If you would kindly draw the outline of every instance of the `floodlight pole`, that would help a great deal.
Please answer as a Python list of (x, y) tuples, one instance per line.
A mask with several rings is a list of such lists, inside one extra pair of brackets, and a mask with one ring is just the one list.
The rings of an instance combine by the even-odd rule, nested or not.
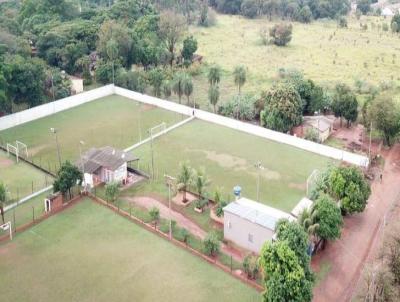
[(86, 187), (85, 181), (84, 170), (84, 164), (82, 156), (82, 150), (81, 145), (82, 147), (85, 143), (85, 142), (81, 140), (79, 143), (79, 150), (80, 154), (81, 166), (83, 179), (83, 183), (85, 184)]
[(151, 153), (151, 157), (152, 173), (152, 177), (154, 181), (154, 158), (153, 141), (153, 136), (151, 130), (149, 130), (150, 136), (150, 143)]
[(258, 203), (260, 199), (259, 197), (260, 187), (260, 183), (261, 171), (265, 169), (264, 168), (259, 160), (255, 165), (255, 166), (258, 170), (257, 183), (257, 201)]
[(170, 175), (164, 174), (165, 179), (168, 186), (168, 192), (169, 210), (169, 239), (172, 240), (172, 222), (171, 205), (171, 188), (172, 182), (176, 179)]
[(54, 135), (55, 133), (55, 138), (57, 150), (58, 159), (60, 168), (61, 168), (62, 164), (60, 152), (60, 148), (58, 140), (58, 130), (55, 128), (50, 128), (50, 130)]
[(141, 132), (142, 132), (141, 125), (141, 103), (139, 102), (138, 101), (139, 111), (138, 124), (139, 128), (138, 126), (139, 130), (139, 137), (141, 143), (142, 139)]

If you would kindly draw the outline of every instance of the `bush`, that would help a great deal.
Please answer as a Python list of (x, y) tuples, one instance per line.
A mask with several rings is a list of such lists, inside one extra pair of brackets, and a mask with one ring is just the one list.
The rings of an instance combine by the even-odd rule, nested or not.
[(257, 256), (250, 254), (246, 256), (243, 261), (243, 267), (245, 272), (250, 279), (256, 279), (259, 272), (259, 260)]
[(317, 130), (313, 128), (307, 128), (305, 134), (304, 138), (311, 141), (315, 142), (319, 142), (319, 135)]
[(348, 27), (348, 23), (346, 17), (342, 16), (338, 19), (338, 26), (341, 28), (346, 28)]
[(220, 201), (217, 205), (215, 211), (216, 216), (218, 217), (222, 217), (224, 212), (223, 213), (223, 209), (228, 203), (225, 201)]
[(189, 232), (184, 228), (181, 228), (178, 233), (176, 237), (177, 237), (177, 239), (185, 243), (188, 243), (188, 240), (190, 236)]
[(250, 18), (254, 18), (257, 16), (258, 12), (258, 5), (257, 0), (244, 0), (241, 5), (241, 11), (243, 16)]
[(211, 256), (215, 256), (219, 253), (220, 249), (220, 243), (218, 239), (218, 235), (214, 232), (209, 232), (203, 241), (203, 251), (206, 255)]
[(218, 113), (222, 115), (234, 118), (238, 118), (241, 120), (248, 120), (250, 121), (254, 119), (256, 114), (254, 105), (256, 101), (256, 97), (249, 95), (236, 95), (229, 101), (221, 105), (218, 109)]
[(296, 18), (298, 21), (303, 23), (307, 23), (311, 22), (312, 17), (312, 13), (310, 7), (307, 5), (306, 5), (302, 7), (298, 13)]
[(208, 204), (208, 200), (206, 199), (199, 199), (195, 201), (195, 206), (198, 210), (199, 209), (203, 210), (206, 205)]
[(271, 43), (272, 43), (278, 46), (284, 46), (288, 44), (291, 40), (292, 38), (292, 32), (293, 28), (291, 24), (290, 24), (280, 23), (282, 24), (278, 24), (271, 28), (269, 34), (271, 38)]

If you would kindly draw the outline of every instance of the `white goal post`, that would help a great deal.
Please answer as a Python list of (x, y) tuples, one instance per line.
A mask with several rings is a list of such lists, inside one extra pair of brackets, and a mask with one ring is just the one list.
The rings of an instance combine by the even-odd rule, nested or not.
[(10, 240), (12, 240), (12, 225), (10, 220), (9, 222), (8, 222), (4, 224), (0, 225), (0, 229), (4, 230), (2, 231), (6, 231), (8, 230), (9, 232)]
[(306, 191), (307, 197), (311, 197), (309, 195), (311, 192), (312, 186), (315, 185), (316, 181), (317, 181), (320, 174), (320, 171), (316, 169), (310, 174), (310, 175), (307, 179), (307, 187)]
[(16, 157), (17, 164), (19, 161), (19, 157), (18, 148), (15, 146), (11, 144), (7, 143), (7, 155), (9, 156), (11, 151), (13, 151)]
[(19, 154), (21, 154), (21, 149), (25, 151), (25, 157), (27, 160), (28, 156), (28, 149), (27, 145), (20, 141), (16, 140), (16, 144), (18, 151)]
[(165, 122), (162, 123), (153, 127), (149, 130), (151, 138), (155, 137), (154, 136), (154, 134), (160, 133), (164, 131), (165, 131), (167, 126)]

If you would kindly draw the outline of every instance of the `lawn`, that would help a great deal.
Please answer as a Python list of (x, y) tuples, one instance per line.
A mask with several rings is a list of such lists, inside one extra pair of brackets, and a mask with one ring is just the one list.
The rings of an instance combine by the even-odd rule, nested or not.
[(10, 202), (18, 200), (35, 192), (51, 184), (53, 178), (49, 176), (41, 171), (22, 161), (21, 160), (18, 164), (13, 156), (8, 157), (6, 152), (0, 151), (0, 182), (3, 182), (6, 186), (9, 193), (8, 200)]
[[(244, 93), (254, 93), (259, 95), (261, 91), (267, 89), (277, 77), (279, 68), (293, 68), (303, 71), (306, 76), (324, 86), (331, 87), (338, 82), (345, 82), (354, 88), (354, 83), (358, 79), (377, 86), (383, 83), (393, 83), (393, 87), (398, 86), (400, 78), (398, 72), (400, 65), (399, 36), (379, 29), (384, 22), (390, 26), (390, 20), (378, 17), (364, 16), (359, 20), (352, 18), (348, 18), (348, 28), (338, 28), (336, 21), (330, 20), (315, 21), (309, 24), (304, 24), (293, 22), (293, 38), (287, 47), (279, 47), (272, 45), (265, 46), (261, 42), (260, 31), (271, 28), (277, 21), (269, 22), (266, 17), (253, 20), (238, 16), (218, 15), (216, 26), (208, 28), (193, 26), (189, 29), (198, 41), (198, 53), (204, 57), (204, 65), (215, 63), (219, 64), (223, 70), (223, 74), (220, 84), (221, 103), (227, 100), (237, 93), (237, 88), (233, 81), (232, 71), (236, 65), (245, 65), (249, 71), (247, 81), (243, 88)], [(202, 108), (208, 108), (207, 94), (208, 84), (206, 76), (207, 67), (200, 68), (200, 75), (195, 77), (194, 97), (198, 103), (202, 103)], [(368, 30), (361, 30), (360, 23), (367, 24)], [(393, 94), (400, 95), (399, 90), (394, 90)]]
[(62, 160), (76, 161), (79, 156), (79, 147), (80, 141), (84, 141), (83, 151), (89, 148), (109, 145), (119, 148), (125, 148), (148, 136), (148, 129), (163, 122), (169, 126), (185, 118), (179, 114), (137, 102), (120, 96), (113, 95), (43, 118), (0, 132), (0, 140), (4, 143), (19, 140), (28, 145), (30, 156), (39, 164), (54, 171), (57, 163), (58, 165), (56, 143), (54, 134), (50, 131), (51, 127), (58, 129), (58, 139), (60, 146)]
[(99, 301), (222, 301), (260, 301), (260, 295), (256, 291), (200, 259), (145, 230), (105, 208), (99, 206), (88, 200), (80, 203), (16, 236), (14, 241), (0, 244), (0, 282), (3, 286), (1, 296), (3, 301), (44, 301)]
[[(204, 168), (211, 181), (209, 191), (213, 192), (217, 187), (222, 189), (225, 195), (230, 194), (234, 185), (240, 185), (243, 190), (243, 196), (256, 199), (258, 170), (253, 165), (260, 160), (265, 169), (261, 171), (260, 184), (260, 202), (289, 212), (306, 193), (306, 179), (314, 169), (322, 169), (332, 162), (329, 158), (321, 156), (293, 147), (275, 142), (228, 128), (199, 120), (195, 120), (155, 140), (153, 145), (154, 153), (155, 173), (160, 184), (164, 182), (163, 176), (164, 172), (177, 177), (180, 162), (187, 161), (195, 169)], [(151, 165), (151, 151), (150, 144), (145, 144), (132, 151), (140, 158), (140, 168), (148, 170)], [(148, 186), (141, 185), (140, 190), (136, 190), (134, 194), (142, 194), (153, 192), (156, 186), (150, 182)]]

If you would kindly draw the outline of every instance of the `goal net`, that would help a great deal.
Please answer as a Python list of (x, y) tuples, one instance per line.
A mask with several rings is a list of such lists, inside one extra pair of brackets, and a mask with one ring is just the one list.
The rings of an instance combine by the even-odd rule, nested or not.
[(15, 146), (11, 144), (7, 143), (6, 148), (7, 146), (7, 154), (9, 157), (10, 153), (15, 155), (16, 157), (17, 164), (19, 161), (19, 157), (18, 148)]
[(159, 134), (163, 133), (166, 129), (167, 126), (165, 122), (162, 123), (153, 127), (149, 130), (151, 138), (152, 138), (158, 134)]
[(311, 194), (314, 190), (315, 189), (319, 179), (320, 174), (319, 170), (313, 170), (313, 171), (309, 176), (307, 179), (307, 189), (306, 194), (307, 192), (307, 197), (309, 198)]
[(22, 151), (26, 159), (28, 158), (28, 149), (27, 145), (22, 142), (17, 140), (16, 143), (16, 144), (18, 151), (19, 156), (20, 156), (21, 152)]
[(4, 224), (0, 225), (0, 237), (3, 237), (5, 235), (9, 236), (11, 241), (12, 239), (12, 225), (10, 221)]

